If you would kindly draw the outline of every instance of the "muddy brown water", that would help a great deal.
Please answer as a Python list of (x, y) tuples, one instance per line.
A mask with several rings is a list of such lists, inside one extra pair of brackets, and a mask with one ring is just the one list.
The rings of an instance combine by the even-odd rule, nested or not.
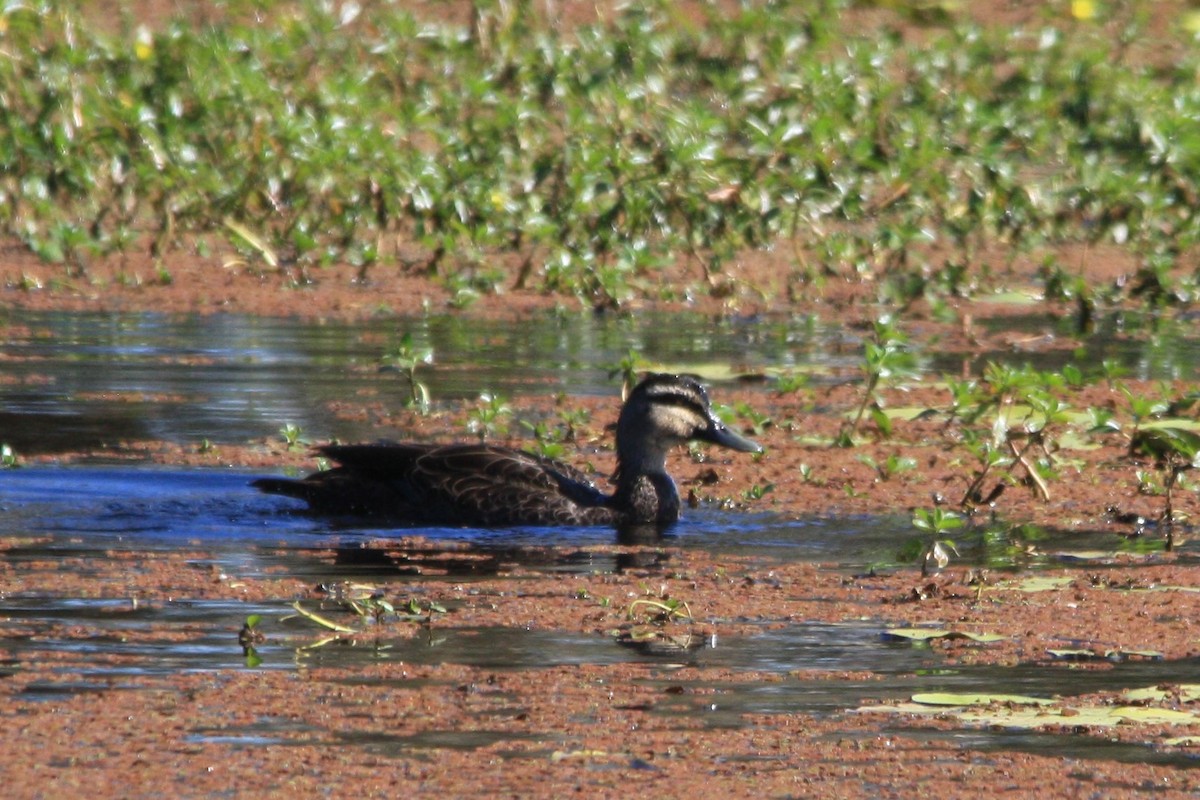
[[(888, 678), (885, 684), (812, 680), (780, 684), (723, 684), (719, 701), (698, 703), (691, 697), (660, 705), (660, 714), (693, 714), (714, 725), (737, 725), (747, 714), (830, 713), (855, 706), (866, 692), (880, 698), (898, 698), (936, 686), (945, 691), (1070, 695), (1152, 684), (1163, 679), (1200, 682), (1200, 663), (1131, 662), (1111, 671), (1085, 673), (991, 666), (947, 668), (938, 651), (884, 642), (877, 622), (800, 624), (729, 637), (712, 636), (690, 651), (653, 654), (616, 643), (606, 635), (500, 628), (431, 630), (426, 634), (397, 638), (384, 634), (360, 647), (310, 647), (312, 626), (293, 614), (287, 602), (254, 603), (182, 598), (141, 606), (123, 597), (91, 598), (20, 592), (5, 596), (0, 607), (8, 621), (54, 631), (87, 624), (92, 632), (87, 638), (44, 636), (6, 639), (0, 647), (11, 662), (52, 652), (70, 655), (71, 682), (32, 685), (27, 691), (46, 695), (103, 689), (141, 675), (249, 668), (232, 633), (251, 613), (279, 622), (277, 640), (259, 648), (260, 669), (332, 668), (353, 682), (356, 669), (381, 660), (418, 664), (453, 663), (485, 668), (518, 670), (551, 666), (642, 662), (785, 674), (796, 669), (870, 673)], [(0, 537), (9, 541), (5, 560), (11, 569), (56, 560), (82, 564), (128, 552), (199, 551), (190, 563), (197, 569), (255, 579), (284, 573), (312, 584), (354, 581), (394, 587), (405, 584), (460, 584), (481, 578), (479, 565), (455, 568), (448, 560), (440, 577), (402, 574), (391, 559), (370, 557), (362, 543), (397, 532), (332, 523), (297, 512), (290, 501), (259, 495), (248, 486), (249, 472), (203, 469), (94, 467), (33, 467), (10, 471), (0, 477)], [(673, 546), (779, 562), (803, 559), (831, 563), (848, 574), (876, 565), (894, 568), (896, 543), (908, 535), (905, 519), (797, 520), (703, 509), (690, 513), (668, 536)], [(619, 555), (581, 554), (581, 548), (613, 541), (613, 532), (604, 528), (491, 530), (419, 529), (423, 537), (500, 555), (504, 566), (482, 570), (487, 577), (506, 576), (517, 586), (528, 573), (607, 574), (624, 569)], [(162, 627), (190, 632), (178, 643), (137, 636)], [(1045, 530), (1049, 550), (1070, 545), (1072, 535)], [(100, 655), (119, 657), (119, 663), (88, 663)]]
[[(740, 373), (810, 369), (818, 381), (840, 382), (855, 376), (859, 337), (806, 319), (773, 320), (543, 315), (525, 327), (443, 318), (352, 324), (224, 317), (10, 312), (0, 399), (0, 439), (22, 452), (80, 451), (118, 441), (233, 442), (272, 435), (285, 423), (298, 424), (312, 440), (371, 438), (371, 425), (329, 413), (330, 403), (360, 391), (402, 392), (379, 367), (379, 355), (407, 331), (436, 357), (424, 375), (435, 398), (471, 398), (486, 388), (512, 397), (549, 392), (611, 394), (613, 367), (633, 349), (649, 362), (686, 367), (736, 364)], [(146, 676), (255, 671), (331, 671), (345, 685), (385, 685), (366, 668), (381, 664), (444, 665), (517, 672), (560, 666), (649, 665), (648, 684), (663, 691), (651, 714), (718, 728), (741, 729), (770, 714), (835, 715), (868, 699), (887, 700), (931, 690), (1068, 696), (1165, 682), (1200, 682), (1200, 662), (1143, 660), (1092, 671), (949, 663), (941, 651), (883, 641), (878, 620), (839, 623), (802, 621), (704, 637), (688, 651), (662, 653), (631, 646), (605, 633), (513, 627), (453, 627), (397, 636), (386, 631), (350, 645), (314, 646), (314, 626), (292, 613), (290, 599), (239, 600), (181, 597), (144, 604), (123, 596), (86, 596), (27, 588), (2, 595), (0, 612), (11, 632), (0, 642), (0, 675), (14, 677), (28, 663), (44, 663), (48, 670), (23, 688), (24, 698), (47, 701), (79, 694), (137, 689)], [(260, 471), (173, 468), (95, 461), (71, 466), (36, 465), (0, 473), (0, 534), (10, 572), (58, 561), (83, 570), (90, 563), (150, 552), (184, 553), (197, 572), (265, 580), (283, 575), (309, 586), (349, 581), (416, 587), (417, 598), (436, 596), (438, 587), (496, 578), (519, 585), (531, 575), (604, 575), (642, 568), (639, 558), (598, 549), (612, 542), (611, 530), (420, 530), (424, 538), (493, 558), (494, 569), (447, 558), (436, 574), (407, 572), (363, 544), (397, 533), (300, 515), (290, 501), (258, 495), (247, 484)], [(771, 563), (813, 560), (848, 575), (897, 568), (897, 554), (912, 530), (905, 514), (809, 517), (694, 509), (666, 540), (674, 548)], [(1185, 322), (1136, 338), (1124, 334), (1136, 321), (1113, 318), (1078, 351), (1008, 356), (1047, 369), (1112, 360), (1140, 378), (1194, 378), (1198, 344)], [(1150, 753), (1144, 746), (996, 730), (947, 733), (911, 730), (901, 723), (889, 728), (930, 742), (950, 736), (961, 747), (1051, 753), (1075, 759), (1146, 760), (1177, 767), (1196, 764), (1187, 753)], [(384, 755), (420, 750), (488, 748), (522, 741), (519, 732), (433, 730), (411, 735), (344, 735), (336, 745)], [(274, 721), (191, 732), (194, 743), (265, 747), (297, 736)], [(1015, 570), (1037, 570), (1055, 563), (989, 549), (987, 535), (961, 544), (961, 563)], [(260, 615), (271, 632), (250, 665), (235, 633), (249, 615)], [(675, 677), (679, 668), (805, 676), (780, 682)], [(1078, 532), (1036, 531), (1042, 552), (1070, 551)], [(1145, 548), (1115, 534), (1098, 534), (1087, 547), (1115, 552)], [(924, 354), (929, 371), (958, 369), (966, 355), (942, 352)], [(861, 679), (825, 680), (820, 673), (870, 675)], [(1045, 328), (1045, 319), (1030, 318), (1029, 330)], [(1001, 355), (972, 353), (972, 364)], [(1193, 559), (1193, 544), (1183, 544), (1182, 559)]]

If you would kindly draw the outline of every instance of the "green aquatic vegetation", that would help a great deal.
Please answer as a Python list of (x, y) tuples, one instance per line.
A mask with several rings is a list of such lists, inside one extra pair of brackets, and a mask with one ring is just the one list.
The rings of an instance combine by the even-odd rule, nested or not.
[(742, 492), (742, 497), (745, 502), (755, 502), (761, 500), (775, 488), (773, 483), (769, 483), (762, 485), (756, 483)]
[[(1057, 396), (1067, 380), (1060, 374), (988, 362), (980, 380), (946, 381), (952, 397), (947, 414), (946, 431), (955, 430), (958, 446), (965, 450), (976, 466), (959, 505), (966, 508), (990, 503), (1002, 493), (1008, 482), (1026, 482), (1041, 500), (1049, 501), (1049, 480), (1054, 477), (1054, 451), (1057, 447), (1057, 439), (1068, 420), (1068, 405)], [(988, 493), (984, 492), (985, 483), (994, 478), (998, 481)]]
[(885, 315), (873, 323), (871, 335), (863, 344), (863, 360), (861, 366), (863, 377), (862, 397), (852, 419), (844, 424), (833, 445), (840, 447), (851, 447), (865, 416), (869, 415), (882, 436), (888, 437), (892, 430), (892, 422), (884, 410), (878, 391), (882, 386), (899, 383), (917, 377), (920, 372), (920, 363), (916, 354), (911, 348), (907, 335), (901, 331), (893, 318)]
[[(763, 435), (766, 429), (774, 424), (773, 420), (766, 414), (756, 410), (748, 403), (743, 401), (735, 404), (731, 410), (733, 415), (742, 420), (746, 421), (747, 426), (752, 433), (759, 436)], [(725, 406), (718, 405), (716, 409), (719, 416), (726, 420), (729, 415)]]
[[(1008, 730), (1045, 730), (1049, 732), (1075, 731), (1098, 728), (1142, 726), (1193, 726), (1200, 718), (1194, 711), (1179, 708), (1181, 697), (1187, 697), (1194, 687), (1184, 685), (1171, 693), (1156, 694), (1154, 688), (1129, 690), (1114, 698), (1105, 696), (1064, 698), (1048, 698), (1022, 695), (933, 692), (916, 694), (907, 702), (863, 706), (856, 710), (863, 713), (885, 713), (902, 714), (910, 717), (935, 716), (939, 719)], [(1189, 741), (1184, 737), (1171, 741)]]
[(369, 621), (377, 636), (380, 628), (390, 617), (393, 621), (416, 623), (430, 629), (437, 614), (447, 613), (447, 608), (438, 601), (410, 598), (400, 605), (389, 600), (381, 587), (368, 584), (342, 582), (319, 586), (329, 597), (319, 605), (322, 612), (327, 608), (355, 615), (359, 626), (346, 625), (303, 605), (300, 601), (293, 602), (292, 607), (300, 617), (329, 632), (327, 636), (298, 648), (298, 652), (317, 649), (332, 643), (351, 641), (365, 630), (365, 625)]
[(531, 422), (527, 420), (521, 420), (521, 425), (528, 430), (535, 440), (533, 446), (527, 449), (531, 452), (542, 457), (553, 459), (562, 459), (568, 452), (562, 442), (562, 432), (553, 430), (547, 426), (545, 422)]
[(1127, 429), (1112, 411), (1107, 409), (1089, 409), (1090, 434), (1118, 434), (1128, 441), (1127, 457), (1137, 460), (1149, 459), (1154, 470), (1139, 468), (1135, 471), (1139, 491), (1144, 494), (1162, 496), (1165, 502), (1159, 519), (1165, 523), (1168, 549), (1173, 546), (1173, 523), (1176, 517), (1174, 502), (1176, 490), (1189, 488), (1184, 481), (1184, 474), (1200, 465), (1200, 435), (1183, 419), (1168, 420), (1166, 416), (1186, 413), (1196, 402), (1192, 393), (1172, 400), (1166, 387), (1158, 394), (1136, 392), (1121, 382), (1116, 388), (1125, 396), (1130, 423)]
[(949, 562), (951, 553), (958, 555), (955, 542), (947, 537), (948, 533), (963, 526), (963, 518), (953, 512), (947, 511), (939, 507), (928, 509), (917, 509), (912, 519), (912, 525), (928, 537), (917, 557), (921, 562), (921, 576), (928, 576), (931, 566), (942, 570)]
[(385, 369), (392, 369), (400, 373), (409, 386), (409, 395), (406, 406), (417, 409), (421, 414), (428, 414), (431, 406), (430, 394), (427, 386), (424, 382), (417, 379), (417, 369), (422, 366), (432, 364), (434, 357), (432, 348), (417, 346), (411, 332), (405, 332), (395, 346), (381, 357)]
[(1160, 418), (1170, 410), (1171, 402), (1164, 396), (1155, 396), (1147, 394), (1136, 393), (1123, 383), (1117, 387), (1127, 401), (1129, 414), (1133, 423), (1133, 429), (1130, 434), (1131, 439), (1136, 436), (1143, 424), (1153, 419)]
[(639, 623), (660, 626), (673, 621), (686, 621), (691, 622), (693, 618), (689, 607), (686, 601), (671, 597), (651, 598), (643, 598), (632, 601), (627, 609), (626, 614), (627, 619)]
[(1080, 648), (1064, 649), (1055, 648), (1044, 651), (1049, 656), (1056, 661), (1081, 662), (1096, 661), (1119, 662), (1134, 660), (1141, 660), (1160, 661), (1164, 658), (1162, 653), (1158, 651), (1137, 649), (1111, 648), (1096, 650)]
[[(987, 248), (1033, 257), (1058, 244), (1105, 242), (1132, 254), (1140, 270), (1123, 292), (1151, 306), (1195, 301), (1197, 280), (1178, 269), (1200, 236), (1197, 55), (1186, 48), (1172, 69), (1146, 70), (1112, 57), (1113, 42), (1053, 16), (1035, 30), (980, 30), (948, 12), (938, 14), (918, 47), (884, 29), (852, 30), (839, 18), (846, 2), (698, 10), (705, 18), (684, 26), (670, 3), (630, 4), (594, 23), (562, 28), (523, 3), (478, 7), (470, 29), (420, 19), (396, 4), (340, 5), (308, 0), (255, 3), (253, 15), (229, 14), (201, 27), (182, 17), (151, 31), (128, 23), (99, 30), (66, 1), (38, 0), (4, 8), (0, 70), (0, 229), (75, 280), (95, 257), (143, 246), (158, 260), (175, 250), (222, 242), (224, 259), (283, 273), (293, 284), (307, 284), (324, 264), (349, 263), (363, 282), (380, 263), (401, 262), (439, 276), (460, 306), (504, 285), (575, 295), (598, 308), (617, 307), (635, 295), (682, 298), (699, 291), (723, 297), (738, 288), (723, 267), (745, 250), (782, 245), (794, 254), (789, 292), (835, 278), (871, 281), (898, 301), (973, 295), (1004, 280), (981, 254)], [(1088, 299), (1098, 291), (1051, 267), (1042, 278), (1049, 295)], [(689, 285), (668, 286), (656, 276), (675, 263), (689, 267)]]
[(301, 449), (309, 445), (309, 441), (303, 437), (303, 433), (301, 427), (293, 423), (287, 423), (279, 429), (279, 434), (283, 439), (288, 450), (293, 451)]
[[(566, 444), (575, 441), (580, 431), (590, 420), (590, 413), (586, 409), (561, 406), (558, 411), (556, 419), (532, 421), (528, 420), (520, 420), (521, 426), (533, 436), (534, 444), (531, 450), (539, 455), (555, 459), (562, 459), (567, 453)], [(559, 402), (563, 401), (566, 397), (560, 397)]]
[(815, 474), (812, 466), (806, 463), (801, 463), (799, 467), (799, 471), (802, 482), (809, 485), (820, 486), (824, 486), (826, 482), (822, 479), (818, 478)]
[(243, 626), (239, 632), (238, 639), (239, 644), (242, 648), (246, 666), (252, 669), (261, 665), (262, 659), (257, 650), (256, 645), (260, 644), (266, 640), (266, 635), (261, 631), (260, 624), (262, 620), (261, 615), (251, 614), (246, 617)]
[[(1130, 456), (1139, 456), (1151, 458), (1161, 476), (1164, 505), (1161, 518), (1168, 528), (1167, 534), (1168, 550), (1173, 542), (1173, 532), (1171, 528), (1175, 518), (1173, 497), (1175, 488), (1181, 484), (1183, 474), (1200, 466), (1200, 432), (1172, 426), (1142, 427), (1130, 439), (1129, 452)], [(1145, 476), (1139, 476), (1140, 486), (1153, 485)]]
[(622, 384), (622, 399), (626, 398), (639, 381), (642, 373), (646, 368), (646, 361), (635, 351), (630, 349), (620, 361), (608, 369), (608, 375), (610, 379), (620, 376)]
[[(292, 603), (292, 607), (297, 613), (301, 617), (319, 626), (336, 634), (353, 634), (357, 633), (356, 629), (336, 622), (321, 614), (306, 608), (298, 600)], [(322, 640), (317, 646), (323, 645), (326, 640)]]
[(558, 410), (557, 414), (561, 429), (561, 441), (571, 442), (575, 441), (580, 430), (590, 422), (591, 414), (586, 408), (563, 407)]
[[(917, 509), (912, 524), (923, 533), (907, 541), (898, 554), (898, 560), (907, 563), (922, 563), (926, 571), (932, 568), (944, 568), (954, 556), (969, 556), (972, 562), (990, 569), (1008, 569), (1025, 566), (1044, 557), (1038, 550), (1038, 543), (1045, 538), (1045, 532), (1033, 525), (1013, 525), (995, 521), (985, 524), (975, 523), (967, 527), (965, 518), (952, 512), (944, 511), (951, 519), (937, 519), (935, 509)], [(959, 528), (961, 532), (951, 540), (946, 534)], [(985, 583), (975, 582), (981, 593), (985, 587)]]
[(880, 480), (886, 481), (898, 475), (916, 469), (917, 463), (914, 458), (895, 454), (889, 455), (881, 464), (867, 454), (861, 454), (856, 457), (860, 462), (866, 465), (876, 472)]
[(1005, 641), (1009, 638), (998, 634), (975, 633), (964, 631), (954, 631), (936, 628), (894, 628), (881, 632), (881, 637), (884, 641), (893, 642), (905, 642), (919, 645), (926, 644), (931, 641), (943, 639), (950, 640), (961, 639), (983, 644)]
[(261, 615), (255, 614), (251, 614), (246, 617), (244, 624), (239, 634), (239, 642), (242, 646), (247, 648), (264, 640), (265, 636), (260, 629), (260, 624), (262, 620)]
[(502, 396), (489, 392), (483, 392), (474, 408), (469, 411), (466, 426), (469, 431), (477, 436), (481, 442), (488, 438), (507, 433), (507, 419), (512, 416), (512, 408)]
[(443, 614), (448, 613), (447, 607), (439, 602), (430, 600), (422, 602), (414, 598), (407, 601), (397, 610), (397, 619), (422, 623), (427, 626), (432, 624), (436, 614)]
[(788, 371), (776, 377), (775, 391), (781, 395), (794, 394), (806, 389), (809, 387), (812, 381), (812, 376), (805, 373)]

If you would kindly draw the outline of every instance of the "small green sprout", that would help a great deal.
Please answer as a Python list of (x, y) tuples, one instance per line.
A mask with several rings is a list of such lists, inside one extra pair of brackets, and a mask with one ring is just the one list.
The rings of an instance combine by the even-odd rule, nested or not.
[[(1129, 452), (1131, 457), (1149, 457), (1162, 475), (1162, 493), (1164, 497), (1164, 509), (1160, 517), (1167, 528), (1167, 550), (1173, 549), (1173, 524), (1175, 517), (1173, 502), (1173, 491), (1180, 483), (1184, 473), (1200, 465), (1200, 433), (1179, 427), (1165, 426), (1139, 429), (1131, 438)], [(1138, 471), (1139, 489), (1147, 494), (1151, 492), (1155, 482), (1143, 471)]]
[(418, 347), (411, 332), (405, 332), (396, 346), (381, 358), (384, 368), (398, 371), (408, 383), (409, 391), (408, 406), (416, 409), (423, 415), (428, 415), (431, 404), (429, 389), (425, 383), (417, 379), (417, 369), (422, 366), (432, 364), (434, 355), (431, 348)]
[(770, 483), (762, 485), (756, 483), (742, 492), (744, 501), (759, 501), (774, 489), (774, 484)]
[(294, 451), (306, 447), (309, 443), (302, 435), (302, 431), (301, 427), (292, 423), (286, 423), (279, 431), (289, 451)]
[(957, 514), (938, 507), (930, 509), (917, 509), (912, 520), (912, 525), (919, 530), (929, 534), (930, 538), (921, 556), (922, 563), (921, 572), (922, 576), (928, 576), (932, 564), (942, 570), (949, 562), (951, 553), (958, 555), (955, 543), (944, 536), (949, 531), (962, 527), (964, 520)]
[(882, 384), (900, 382), (916, 377), (920, 371), (919, 361), (910, 347), (908, 337), (898, 327), (892, 317), (885, 315), (875, 321), (871, 337), (864, 342), (862, 370), (864, 379), (862, 398), (853, 418), (843, 425), (833, 444), (838, 447), (851, 447), (865, 416), (869, 415), (883, 437), (891, 436), (892, 421), (883, 409), (878, 391)]
[(265, 634), (260, 630), (261, 615), (253, 614), (247, 616), (238, 636), (238, 641), (243, 650), (246, 666), (251, 668), (259, 666), (263, 661), (257, 652), (255, 645), (262, 643), (266, 638)]
[(477, 435), (480, 441), (485, 441), (489, 436), (502, 435), (507, 432), (507, 426), (503, 419), (512, 415), (512, 409), (501, 395), (485, 392), (480, 395), (478, 404), (469, 414), (467, 425), (468, 430)]

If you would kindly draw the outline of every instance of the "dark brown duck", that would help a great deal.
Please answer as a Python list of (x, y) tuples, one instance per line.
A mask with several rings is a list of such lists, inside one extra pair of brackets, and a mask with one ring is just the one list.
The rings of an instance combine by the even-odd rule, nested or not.
[(678, 519), (681, 503), (675, 483), (666, 471), (666, 457), (671, 448), (690, 440), (706, 441), (741, 452), (761, 452), (762, 446), (729, 430), (714, 414), (705, 388), (692, 378), (661, 374), (647, 377), (632, 390), (619, 415), (616, 434), (617, 463), (616, 490), (611, 496), (599, 490), (584, 473), (564, 463), (517, 450), (483, 444), (436, 445), (399, 443), (323, 446), (318, 451), (340, 465), (299, 480), (265, 478), (252, 484), (265, 492), (306, 500), (313, 511), (324, 514), (380, 517), (411, 525), (461, 525), (486, 527), (520, 525), (666, 525)]

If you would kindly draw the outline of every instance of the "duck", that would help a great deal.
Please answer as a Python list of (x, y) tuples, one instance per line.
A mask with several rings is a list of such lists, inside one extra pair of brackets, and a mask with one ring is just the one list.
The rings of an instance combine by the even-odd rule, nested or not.
[(705, 386), (690, 376), (651, 373), (637, 384), (624, 402), (617, 421), (615, 491), (609, 495), (598, 488), (583, 471), (562, 462), (524, 451), (483, 443), (436, 444), (412, 443), (328, 444), (316, 451), (338, 465), (298, 479), (260, 478), (251, 484), (262, 492), (306, 501), (311, 512), (328, 515), (383, 518), (410, 526), (500, 527), (519, 526), (607, 526), (652, 525), (662, 528), (679, 520), (681, 505), (678, 488), (666, 469), (666, 457), (675, 446), (691, 441), (708, 442), (737, 452), (762, 453), (762, 446), (728, 428), (714, 413)]

